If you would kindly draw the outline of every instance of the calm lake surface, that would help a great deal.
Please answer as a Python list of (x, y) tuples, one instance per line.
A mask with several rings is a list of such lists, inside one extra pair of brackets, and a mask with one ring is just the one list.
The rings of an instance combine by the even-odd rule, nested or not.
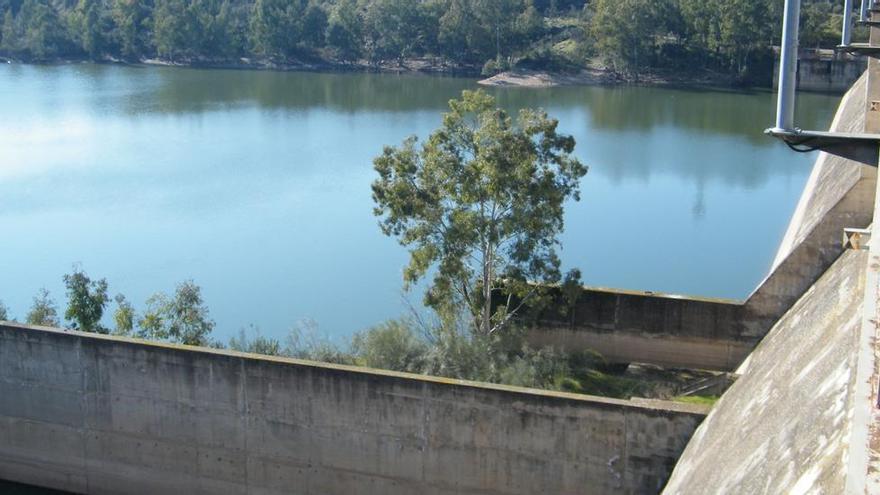
[[(0, 300), (22, 319), (39, 287), (46, 287), (60, 304), (65, 302), (61, 277), (77, 262), (93, 277), (107, 277), (112, 294), (122, 292), (139, 308), (154, 291), (172, 292), (177, 282), (191, 278), (201, 286), (222, 340), (252, 323), (265, 335), (282, 336), (297, 322), (313, 320), (321, 331), (337, 338), (407, 312), (406, 298), (418, 305), (422, 292), (402, 293), (401, 273), (408, 254), (395, 241), (382, 235), (371, 210), (372, 159), (387, 144), (396, 144), (412, 133), (423, 137), (438, 126), (447, 101), (476, 86), (475, 80), (407, 75), (281, 73), (83, 65), (34, 66), (0, 65)], [(591, 168), (582, 185), (582, 201), (567, 206), (562, 258), (566, 267), (580, 267), (586, 284), (744, 299), (765, 275), (817, 155), (794, 153), (761, 132), (772, 123), (775, 98), (770, 92), (749, 93), (628, 87), (574, 87), (550, 89), (492, 89), (505, 108), (544, 107), (577, 142), (576, 154)], [(826, 129), (839, 98), (825, 95), (800, 95), (798, 126)]]

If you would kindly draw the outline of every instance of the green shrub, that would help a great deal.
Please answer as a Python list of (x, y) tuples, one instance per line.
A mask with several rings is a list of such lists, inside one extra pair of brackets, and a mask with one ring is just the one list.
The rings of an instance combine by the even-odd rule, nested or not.
[(719, 396), (712, 395), (708, 396), (693, 395), (691, 396), (683, 396), (675, 397), (673, 400), (678, 402), (694, 404), (712, 406), (719, 400)]
[[(237, 351), (277, 356), (284, 354), (280, 342), (276, 339), (265, 337), (261, 335), (258, 327), (251, 325), (248, 332), (244, 329), (240, 329), (238, 335), (229, 340), (229, 348)], [(253, 336), (248, 336), (249, 332)]]
[(352, 342), (352, 351), (359, 364), (370, 367), (390, 370), (420, 373), (424, 370), (428, 347), (425, 341), (419, 337), (413, 329), (411, 323), (405, 320), (391, 320), (359, 333), (354, 336)]
[(295, 358), (329, 363), (355, 365), (356, 360), (352, 353), (318, 333), (317, 325), (310, 321), (304, 321), (290, 330), (284, 350), (283, 355)]
[(510, 64), (506, 61), (502, 59), (494, 58), (486, 61), (482, 68), (481, 73), (484, 76), (492, 76), (504, 71), (509, 70)]

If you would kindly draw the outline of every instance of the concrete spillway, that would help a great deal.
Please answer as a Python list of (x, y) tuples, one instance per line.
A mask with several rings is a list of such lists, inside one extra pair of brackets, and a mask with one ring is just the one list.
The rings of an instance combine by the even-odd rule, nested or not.
[[(730, 302), (588, 288), (569, 320), (544, 319), (532, 339), (576, 349), (593, 346), (613, 359), (725, 369), (737, 368), (741, 376), (706, 417), (704, 408), (658, 401), (614, 400), (180, 346), (0, 322), (0, 478), (80, 493), (199, 493), (406, 494), (657, 493), (664, 487), (671, 494), (717, 492), (740, 493), (878, 493), (878, 478), (877, 343), (876, 302), (880, 293), (880, 251), (844, 251), (840, 238), (845, 227), (867, 227), (873, 218), (877, 170), (821, 154), (770, 275), (745, 302)], [(857, 129), (866, 103), (864, 78), (844, 98), (833, 128)]]

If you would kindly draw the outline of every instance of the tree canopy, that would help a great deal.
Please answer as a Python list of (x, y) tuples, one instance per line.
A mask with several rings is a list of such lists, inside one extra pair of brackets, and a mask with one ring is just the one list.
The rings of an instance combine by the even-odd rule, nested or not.
[(72, 328), (80, 331), (106, 334), (110, 331), (100, 324), (104, 309), (109, 299), (107, 293), (108, 285), (105, 279), (93, 280), (79, 267), (75, 267), (72, 273), (63, 276), (63, 280), (67, 290), (68, 306), (64, 315), (65, 319), (72, 323)]
[(36, 325), (56, 327), (60, 326), (60, 321), (58, 317), (56, 304), (54, 300), (47, 289), (42, 288), (34, 298), (32, 305), (25, 318), (26, 323), (32, 325)]
[(208, 345), (210, 335), (216, 323), (209, 317), (209, 310), (202, 297), (201, 288), (192, 281), (185, 281), (177, 286), (174, 295), (170, 297), (163, 293), (156, 293), (147, 300), (147, 308), (138, 323), (137, 335), (144, 338), (159, 340), (168, 340), (172, 342), (190, 345)]
[(515, 122), (504, 110), (496, 108), (494, 98), (483, 91), (463, 91), (461, 99), (449, 101), (450, 111), (444, 115), (442, 125), (420, 147), (416, 137), (410, 137), (399, 147), (387, 147), (374, 162), (379, 177), (373, 184), (373, 196), (382, 231), (410, 249), (410, 261), (404, 276), (407, 285), (415, 282), (434, 270), (433, 280), (425, 298), (425, 304), (443, 313), (465, 308), (473, 321), (473, 328), (484, 334), (492, 333), (506, 323), (515, 309), (510, 300), (493, 311), (493, 297), (502, 292), (515, 294), (521, 303), (536, 289), (531, 282), (556, 283), (561, 279), (559, 259), (556, 252), (557, 238), (563, 227), (563, 207), (566, 200), (579, 200), (580, 181), (588, 169), (572, 155), (575, 144), (573, 137), (557, 133), (557, 122), (541, 110), (522, 110)]

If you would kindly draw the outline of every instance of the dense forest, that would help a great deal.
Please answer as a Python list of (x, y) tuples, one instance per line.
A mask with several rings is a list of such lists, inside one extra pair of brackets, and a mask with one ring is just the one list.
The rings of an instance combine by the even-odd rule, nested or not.
[[(513, 66), (562, 71), (598, 64), (623, 75), (655, 69), (686, 71), (712, 71), (743, 79), (764, 75), (772, 64), (770, 46), (778, 42), (782, 0), (165, 0), (0, 0), (0, 56), (29, 61), (76, 59), (135, 61), (155, 59), (184, 64), (220, 65), (225, 63), (276, 66), (351, 66), (372, 67), (396, 65), (421, 58), (430, 68), (493, 73)], [(840, 29), (841, 7), (822, 0), (806, 2), (802, 11), (802, 46), (834, 46)]]

